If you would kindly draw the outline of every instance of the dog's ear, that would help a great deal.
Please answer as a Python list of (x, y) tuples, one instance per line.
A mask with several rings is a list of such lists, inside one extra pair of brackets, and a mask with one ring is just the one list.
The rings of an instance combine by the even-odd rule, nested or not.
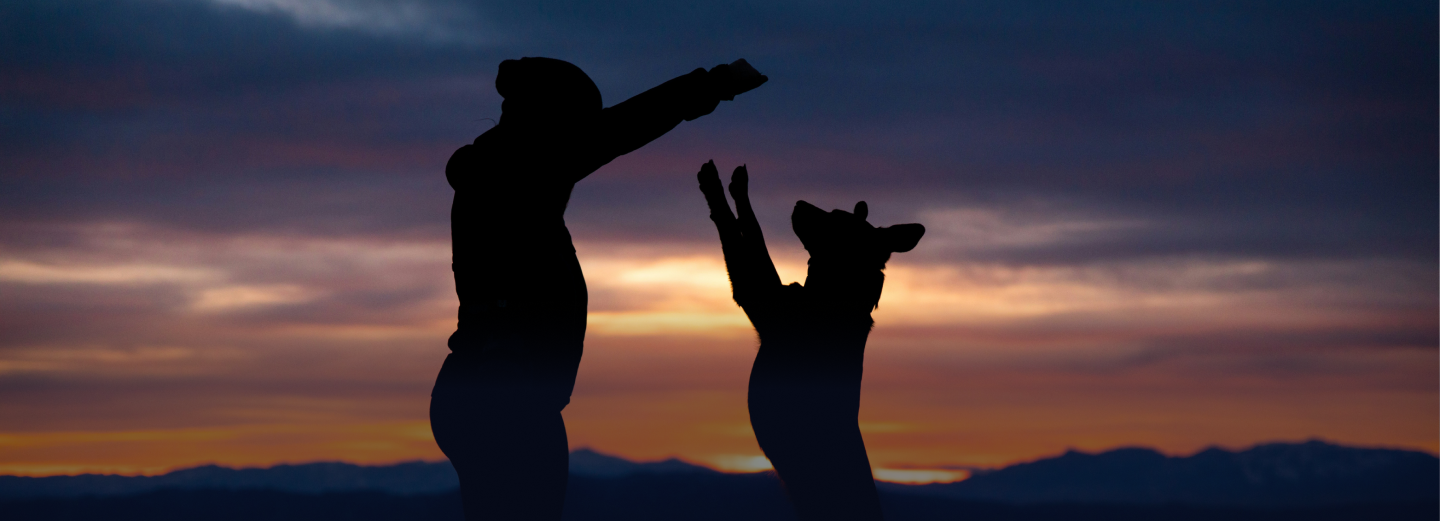
[(925, 232), (925, 228), (920, 224), (910, 223), (912, 224), (901, 224), (878, 229), (882, 246), (891, 252), (907, 252), (914, 248)]
[(866, 220), (868, 215), (868, 206), (865, 201), (858, 201), (854, 208), (853, 214), (857, 217), (862, 221)]

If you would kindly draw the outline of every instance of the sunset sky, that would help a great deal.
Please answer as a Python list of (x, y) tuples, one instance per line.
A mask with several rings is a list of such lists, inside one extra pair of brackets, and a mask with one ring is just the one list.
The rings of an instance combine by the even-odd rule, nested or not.
[(771, 81), (607, 166), (577, 186), (566, 216), (590, 287), (589, 331), (575, 395), (565, 414), (571, 444), (642, 461), (672, 456), (735, 472), (766, 468), (748, 423), (744, 393), (757, 338), (730, 296), (719, 244), (693, 174), (710, 158), (724, 170), (747, 163), (757, 212), (784, 281), (803, 281), (806, 257), (787, 220), (797, 198), (830, 209), (868, 201), (872, 224), (923, 223), (928, 232), (914, 251), (893, 256), (867, 351), (861, 425), (878, 478), (900, 480), (958, 478), (965, 472), (1078, 450), (1147, 445), (1172, 454), (1316, 438), (1357, 445), (1440, 451), (1440, 244), (1436, 4), (1432, 2), (759, 2), (242, 0), (9, 0), (0, 4), (0, 474), (43, 475), (85, 472), (153, 473), (206, 463), (242, 466), (332, 460), (372, 464), (443, 457), (428, 431), (427, 400), (456, 321), (444, 162), (501, 116), (493, 79), (501, 59), (543, 55), (571, 61), (590, 73), (610, 106), (679, 74), (744, 57)]

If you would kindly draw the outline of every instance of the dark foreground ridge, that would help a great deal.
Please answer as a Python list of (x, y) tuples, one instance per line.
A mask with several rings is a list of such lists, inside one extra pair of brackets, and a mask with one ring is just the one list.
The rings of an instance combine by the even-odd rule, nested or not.
[[(1071, 453), (984, 473), (961, 483), (917, 486), (881, 483), (881, 500), (887, 520), (945, 519), (988, 520), (1093, 519), (1262, 520), (1432, 520), (1439, 517), (1440, 461), (1425, 452), (1351, 448), (1315, 441), (1296, 444), (1268, 444), (1237, 452), (1212, 449), (1186, 457), (1167, 457), (1146, 449), (1122, 449), (1096, 454)], [(151, 478), (95, 475), (36, 478), (0, 476), (0, 511), (13, 520), (244, 519), (460, 520), (462, 516), (454, 475), (448, 464), (415, 462), (382, 467), (322, 463), (239, 470), (207, 465)], [(564, 512), (567, 520), (733, 519), (794, 520), (794, 516), (773, 473), (726, 474), (676, 460), (642, 464), (582, 449), (571, 454), (571, 479)]]
[[(0, 501), (0, 509), (7, 520), (89, 520), (126, 521), (235, 520), (312, 521), (318, 519), (343, 519), (355, 521), (463, 520), (458, 490), (442, 494), (398, 495), (381, 492), (351, 492), (307, 494), (260, 490), (166, 490), (131, 496)], [(658, 521), (662, 520), (727, 521), (792, 521), (796, 519), (772, 474), (715, 474), (678, 477), (650, 474), (611, 478), (572, 476), (564, 508), (564, 520)], [(967, 521), (1092, 520), (1120, 521), (1187, 520), (1263, 521), (1434, 520), (1440, 512), (1435, 502), (1363, 504), (1328, 507), (1275, 508), (1210, 507), (1179, 505), (1050, 504), (1022, 505), (967, 501), (880, 491), (881, 503), (888, 521), (963, 519)]]

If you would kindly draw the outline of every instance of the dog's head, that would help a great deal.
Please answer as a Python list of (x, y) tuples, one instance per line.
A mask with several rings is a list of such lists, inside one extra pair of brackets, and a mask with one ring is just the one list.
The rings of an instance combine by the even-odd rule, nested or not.
[(797, 202), (792, 213), (792, 228), (810, 254), (812, 264), (818, 261), (828, 264), (864, 268), (882, 269), (892, 253), (909, 251), (917, 245), (926, 230), (919, 224), (903, 224), (878, 228), (867, 222), (868, 206), (862, 201), (856, 204), (853, 213), (840, 210), (826, 212), (803, 200)]

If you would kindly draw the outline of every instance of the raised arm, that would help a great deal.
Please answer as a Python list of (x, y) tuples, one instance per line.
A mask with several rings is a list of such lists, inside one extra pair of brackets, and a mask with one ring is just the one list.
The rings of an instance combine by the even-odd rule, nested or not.
[(689, 121), (711, 113), (721, 100), (733, 100), (734, 96), (751, 90), (766, 82), (767, 78), (742, 59), (729, 64), (719, 65), (709, 70), (698, 69), (657, 86), (616, 105), (603, 110), (597, 129), (598, 151), (603, 164), (637, 149), (670, 131), (682, 121)]

